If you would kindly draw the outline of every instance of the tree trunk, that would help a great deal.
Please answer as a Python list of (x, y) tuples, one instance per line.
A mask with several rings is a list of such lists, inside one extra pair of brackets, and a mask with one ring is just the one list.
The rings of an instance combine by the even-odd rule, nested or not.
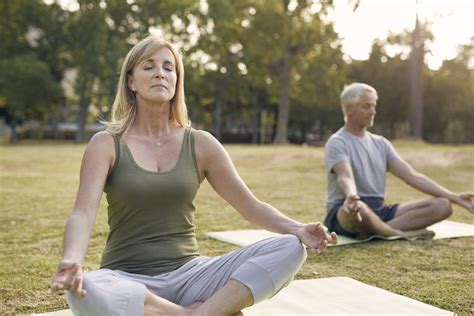
[(413, 36), (413, 44), (410, 59), (411, 66), (410, 69), (410, 105), (409, 116), (411, 131), (411, 136), (420, 140), (423, 138), (423, 76), (424, 54), (424, 50), (423, 39), (421, 35), (421, 29), (417, 16), (416, 24)]
[(17, 130), (17, 124), (15, 119), (13, 119), (10, 123), (10, 128), (11, 132), (10, 139), (10, 143), (14, 145), (18, 144), (19, 140)]
[(258, 93), (255, 89), (252, 93), (253, 97), (253, 103), (254, 117), (252, 137), (252, 143), (254, 144), (258, 144), (259, 142), (259, 137), (261, 125), (261, 115), (260, 106), (258, 98)]
[(276, 134), (274, 141), (275, 144), (283, 144), (288, 143), (288, 131), (289, 109), (289, 93), (290, 83), (291, 61), (290, 43), (288, 42), (285, 48), (282, 59), (281, 70), (279, 73), (280, 93), (280, 100), (278, 108), (278, 112)]
[(223, 90), (220, 84), (218, 84), (218, 90), (215, 102), (214, 117), (214, 136), (215, 136), (217, 140), (221, 141), (222, 117), (222, 106)]
[(80, 92), (80, 100), (79, 104), (80, 108), (79, 110), (77, 124), (77, 128), (75, 140), (77, 143), (82, 142), (86, 140), (86, 133), (85, 128), (88, 111), (89, 106), (91, 98), (90, 97), (89, 87), (92, 86), (87, 79), (83, 79), (85, 80), (81, 83)]

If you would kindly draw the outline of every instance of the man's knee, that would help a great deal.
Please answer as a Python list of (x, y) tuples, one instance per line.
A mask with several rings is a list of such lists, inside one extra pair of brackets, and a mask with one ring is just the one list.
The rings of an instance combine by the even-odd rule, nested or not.
[(338, 221), (342, 228), (350, 232), (357, 232), (361, 227), (365, 227), (371, 216), (375, 215), (368, 205), (364, 202), (360, 202), (361, 207), (359, 213), (362, 220), (360, 222), (356, 214), (357, 213), (350, 213), (341, 207), (338, 211), (337, 216)]
[(452, 206), (449, 200), (445, 198), (436, 198), (434, 199), (433, 200), (433, 206), (434, 210), (437, 215), (439, 220), (441, 220), (447, 218), (453, 214)]

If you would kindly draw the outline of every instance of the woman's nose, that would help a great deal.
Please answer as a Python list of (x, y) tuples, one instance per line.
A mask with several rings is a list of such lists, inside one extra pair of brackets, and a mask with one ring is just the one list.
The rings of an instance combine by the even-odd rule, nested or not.
[(163, 80), (165, 76), (164, 75), (164, 71), (162, 69), (158, 68), (155, 74), (155, 78), (163, 78)]

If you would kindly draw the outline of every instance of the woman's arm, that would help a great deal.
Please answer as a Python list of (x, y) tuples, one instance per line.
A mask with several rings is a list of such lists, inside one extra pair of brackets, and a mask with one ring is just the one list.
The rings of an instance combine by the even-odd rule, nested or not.
[(67, 221), (63, 242), (63, 255), (51, 284), (53, 291), (58, 290), (69, 290), (78, 295), (82, 296), (86, 294), (82, 289), (82, 271), (81, 266), (87, 250), (89, 240), (95, 220), (106, 178), (109, 171), (113, 165), (115, 157), (114, 141), (112, 136), (106, 132), (99, 132), (93, 136), (86, 148), (81, 165), (80, 178), (80, 182), (73, 210)]
[(196, 143), (196, 155), (198, 160), (198, 164), (202, 178), (206, 178), (217, 193), (233, 206), (245, 219), (252, 223), (271, 231), (283, 234), (292, 234), (297, 236), (309, 247), (317, 251), (323, 250), (328, 242), (335, 242), (335, 235), (327, 235), (324, 231), (322, 225), (318, 223), (310, 224), (304, 224), (294, 220), (283, 214), (274, 207), (269, 204), (259, 200), (249, 189), (238, 174), (229, 156), (223, 147), (213, 136), (206, 132), (201, 131), (197, 131), (195, 139)]

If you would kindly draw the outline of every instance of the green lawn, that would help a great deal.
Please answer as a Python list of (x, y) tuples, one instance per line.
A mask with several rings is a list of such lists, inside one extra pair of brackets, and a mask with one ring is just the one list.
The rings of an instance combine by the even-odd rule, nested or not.
[[(49, 283), (61, 254), (62, 236), (66, 219), (72, 208), (78, 184), (78, 174), (84, 145), (60, 144), (23, 144), (15, 147), (7, 146), (0, 147), (0, 313), (26, 313), (51, 311), (68, 307), (63, 297), (49, 292)], [(446, 240), (373, 242), (341, 247), (333, 247), (321, 255), (310, 254), (297, 279), (345, 276), (463, 315), (474, 314), (474, 237)], [(274, 205), (285, 213), (301, 221), (322, 221), (325, 213), (325, 193), (326, 181), (323, 168), (323, 148), (295, 146), (240, 146), (226, 146), (242, 177), (258, 197)], [(431, 145), (415, 142), (394, 142), (400, 154), (421, 171), (455, 191), (465, 191), (474, 189), (474, 146), (455, 146)], [(235, 247), (206, 237), (206, 231), (253, 228), (214, 193), (208, 184), (203, 183), (197, 199), (197, 232), (202, 254), (212, 256), (235, 249)], [(98, 268), (99, 258), (107, 235), (106, 206), (102, 203), (86, 260), (86, 269)], [(398, 180), (390, 177), (388, 181), (388, 202), (422, 198), (424, 195), (414, 191)], [(452, 220), (474, 224), (474, 215), (456, 206)]]

